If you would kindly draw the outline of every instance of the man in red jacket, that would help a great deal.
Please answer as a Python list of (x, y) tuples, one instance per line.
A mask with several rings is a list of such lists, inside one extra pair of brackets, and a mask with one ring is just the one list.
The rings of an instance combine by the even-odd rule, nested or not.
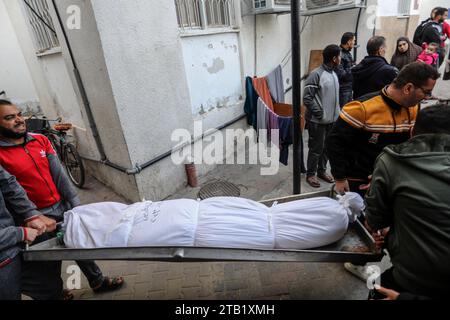
[[(27, 133), (25, 121), (19, 109), (8, 101), (0, 99), (0, 165), (11, 174), (15, 176), (20, 185), (24, 188), (29, 198), (43, 214), (47, 217), (46, 221), (50, 226), (62, 221), (64, 212), (80, 205), (80, 201), (75, 191), (67, 177), (57, 156), (48, 138), (42, 135)], [(22, 278), (25, 285), (22, 289), (23, 293), (35, 299), (57, 299), (63, 291), (61, 276), (61, 262), (26, 262), (23, 266)], [(79, 261), (78, 264), (87, 278), (95, 293), (118, 289), (123, 283), (123, 278), (112, 278), (104, 277), (101, 271), (94, 261)], [(40, 237), (37, 242), (46, 241), (51, 236)]]

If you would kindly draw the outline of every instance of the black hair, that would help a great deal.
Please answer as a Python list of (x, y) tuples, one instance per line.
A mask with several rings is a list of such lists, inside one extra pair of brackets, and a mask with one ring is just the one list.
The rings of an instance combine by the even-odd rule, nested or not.
[(323, 60), (325, 64), (332, 62), (333, 58), (339, 56), (341, 53), (341, 48), (338, 46), (334, 44), (330, 45), (329, 45), (324, 49), (323, 54)]
[(380, 49), (381, 47), (386, 45), (386, 38), (382, 36), (375, 36), (371, 38), (370, 38), (367, 44), (367, 51), (369, 55), (376, 55)]
[(396, 79), (394, 79), (393, 84), (397, 89), (402, 88), (410, 82), (416, 86), (422, 87), (426, 85), (429, 79), (435, 80), (439, 79), (440, 75), (436, 68), (423, 62), (414, 62), (405, 66), (400, 72)]
[(438, 16), (443, 15), (447, 12), (448, 12), (448, 9), (443, 7), (440, 7), (436, 9), (435, 13), (434, 18)]
[(351, 32), (347, 32), (345, 33), (344, 33), (341, 39), (341, 45), (345, 45), (346, 44), (355, 37), (355, 33)]
[(10, 101), (6, 100), (0, 99), (0, 106), (7, 105), (13, 105)]
[(437, 134), (441, 133), (446, 134), (450, 134), (450, 106), (443, 104), (437, 104), (423, 109), (419, 112), (414, 129), (415, 135), (426, 134)]

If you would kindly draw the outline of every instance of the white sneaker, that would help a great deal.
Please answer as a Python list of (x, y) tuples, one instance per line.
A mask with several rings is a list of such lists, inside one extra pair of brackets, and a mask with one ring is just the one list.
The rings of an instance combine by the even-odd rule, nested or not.
[(354, 265), (351, 263), (345, 263), (344, 266), (345, 269), (360, 279), (365, 282), (375, 273), (379, 273), (379, 269), (375, 266), (371, 265), (367, 266), (362, 266)]

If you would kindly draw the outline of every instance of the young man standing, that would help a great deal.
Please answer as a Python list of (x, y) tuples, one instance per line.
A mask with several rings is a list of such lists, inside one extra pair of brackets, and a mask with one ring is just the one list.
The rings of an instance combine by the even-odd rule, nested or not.
[(347, 32), (342, 36), (341, 43), (341, 63), (338, 67), (336, 71), (339, 80), (340, 90), (339, 96), (340, 104), (341, 109), (348, 103), (353, 100), (353, 78), (351, 70), (355, 65), (355, 63), (351, 51), (355, 47), (356, 39), (355, 34), (351, 32)]
[(304, 91), (304, 104), (306, 107), (306, 118), (308, 122), (309, 142), (308, 141), (309, 150), (307, 164), (307, 180), (308, 184), (315, 188), (320, 188), (319, 178), (329, 183), (334, 183), (333, 177), (326, 173), (328, 158), (325, 149), (325, 141), (340, 113), (339, 100), (339, 82), (335, 71), (341, 62), (341, 48), (336, 45), (328, 45), (323, 52), (323, 59), (324, 63), (310, 74), (306, 81)]
[[(14, 175), (19, 183), (25, 190), (29, 198), (44, 215), (48, 217), (46, 220), (48, 224), (52, 225), (63, 220), (64, 212), (81, 204), (78, 197), (65, 173), (61, 164), (49, 140), (45, 136), (36, 134), (28, 134), (24, 119), (19, 109), (8, 101), (0, 100), (0, 163), (10, 174)], [(62, 291), (61, 268), (61, 262), (28, 262), (23, 264), (22, 280), (24, 284), (23, 293), (35, 299), (44, 300), (61, 298)], [(80, 261), (78, 264), (87, 278), (95, 293), (118, 289), (123, 283), (123, 279), (104, 277), (101, 271), (94, 261)], [(50, 235), (38, 238), (37, 242), (46, 241)]]

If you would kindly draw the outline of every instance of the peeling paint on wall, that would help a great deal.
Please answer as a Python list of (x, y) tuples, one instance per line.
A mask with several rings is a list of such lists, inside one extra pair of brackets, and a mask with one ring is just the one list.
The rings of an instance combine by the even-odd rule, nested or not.
[(218, 57), (214, 59), (212, 64), (209, 68), (208, 66), (205, 62), (203, 65), (203, 67), (205, 67), (210, 74), (214, 74), (219, 72), (225, 68), (225, 65), (224, 60), (223, 60), (219, 57)]
[(236, 34), (226, 34), (210, 35), (199, 37), (188, 37), (182, 39), (183, 49), (183, 53), (191, 98), (192, 112), (193, 116), (199, 116), (206, 118), (211, 114), (216, 114), (218, 110), (229, 113), (229, 109), (236, 108), (241, 102), (240, 98), (243, 94), (241, 74), (241, 63), (239, 55), (239, 49), (238, 38)]

